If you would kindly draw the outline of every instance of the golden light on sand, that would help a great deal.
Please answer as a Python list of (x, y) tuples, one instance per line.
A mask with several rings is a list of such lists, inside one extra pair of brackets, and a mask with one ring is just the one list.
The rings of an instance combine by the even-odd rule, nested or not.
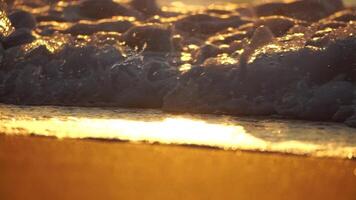
[[(192, 119), (178, 118), (167, 118), (160, 121), (144, 121), (121, 119), (79, 119), (74, 118), (69, 121), (65, 121), (53, 118), (48, 120), (14, 120), (6, 123), (8, 127), (26, 127), (28, 132), (46, 136), (54, 136), (60, 138), (88, 138), (115, 139), (135, 141), (146, 141), (152, 143), (157, 142), (167, 144), (188, 144), (221, 147), (255, 149), (267, 146), (266, 142), (251, 135), (247, 134), (245, 129), (241, 126), (230, 125), (212, 124)], [(23, 132), (19, 128), (18, 133)]]
[[(339, 139), (335, 138), (322, 142), (311, 139), (317, 135), (325, 135), (332, 131), (332, 126), (328, 132), (323, 129), (306, 127), (310, 133), (310, 138), (305, 140), (294, 133), (304, 131), (303, 126), (297, 125), (292, 126), (278, 122), (251, 122), (231, 120), (224, 118), (215, 120), (197, 118), (193, 116), (180, 116), (168, 115), (151, 111), (147, 113), (141, 113), (138, 115), (133, 112), (120, 111), (119, 115), (114, 117), (114, 115), (103, 112), (99, 113), (94, 112), (94, 117), (91, 113), (84, 114), (89, 111), (75, 111), (83, 114), (67, 116), (62, 116), (66, 112), (61, 113), (51, 108), (45, 108), (37, 113), (22, 113), (18, 111), (18, 116), (14, 117), (5, 110), (1, 114), (9, 116), (1, 119), (0, 132), (7, 134), (17, 134), (26, 135), (31, 134), (43, 136), (52, 136), (58, 138), (87, 138), (111, 140), (120, 140), (134, 142), (142, 142), (168, 144), (203, 146), (234, 150), (244, 150), (289, 153), (303, 155), (325, 156), (351, 158), (356, 156), (356, 148), (347, 144), (338, 144), (338, 140), (348, 137), (348, 130), (338, 130)], [(47, 112), (51, 117), (41, 117)]]

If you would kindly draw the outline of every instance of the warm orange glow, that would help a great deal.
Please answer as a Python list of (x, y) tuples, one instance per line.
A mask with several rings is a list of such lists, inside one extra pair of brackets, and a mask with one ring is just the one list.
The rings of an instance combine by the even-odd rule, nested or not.
[(181, 55), (181, 61), (186, 62), (191, 60), (192, 59), (191, 54), (186, 52), (182, 52)]
[[(16, 129), (16, 127), (26, 127), (27, 131), (31, 133), (39, 133), (39, 135), (52, 136), (60, 138), (86, 138), (115, 139), (137, 141), (158, 142), (168, 144), (188, 144), (223, 147), (230, 148), (239, 148), (254, 149), (266, 147), (266, 142), (246, 133), (246, 130), (241, 126), (217, 124), (210, 124), (205, 122), (192, 119), (182, 118), (168, 118), (158, 121), (144, 121), (124, 119), (101, 119), (73, 118), (69, 121), (65, 121), (53, 118), (46, 120), (12, 120), (5, 122), (7, 128)], [(18, 132), (22, 132), (20, 128)]]
[(5, 36), (9, 36), (13, 31), (13, 27), (12, 29), (11, 23), (7, 16), (5, 12), (0, 10), (0, 30), (4, 37)]
[[(0, 132), (7, 134), (34, 134), (44, 136), (53, 136), (59, 138), (90, 138), (126, 140), (136, 142), (142, 142), (170, 144), (182, 144), (215, 147), (226, 149), (256, 150), (261, 151), (289, 153), (307, 155), (340, 157), (351, 158), (356, 156), (355, 142), (352, 136), (354, 129), (326, 123), (322, 128), (318, 125), (296, 122), (263, 120), (259, 121), (238, 120), (225, 117), (208, 116), (172, 115), (150, 111), (140, 111), (139, 115), (129, 110), (119, 110), (120, 114), (102, 109), (96, 110), (77, 108), (72, 110), (68, 116), (68, 111), (50, 107), (38, 108), (34, 111), (30, 107), (26, 109), (8, 106), (0, 108)], [(308, 130), (308, 134), (300, 135), (304, 130)], [(15, 112), (16, 116), (11, 115)]]
[(40, 46), (45, 46), (48, 51), (52, 53), (59, 51), (69, 40), (68, 36), (62, 35), (58, 35), (50, 37), (42, 37), (44, 36), (39, 37), (38, 35), (34, 34), (37, 38), (36, 40), (31, 43), (23, 45), (22, 48), (26, 51), (30, 51), (39, 47)]
[(226, 53), (222, 53), (224, 54), (219, 54), (217, 58), (218, 58), (219, 62), (220, 63), (226, 65), (232, 64), (236, 64), (237, 63), (237, 59), (231, 57)]
[(191, 69), (192, 65), (188, 63), (181, 65), (179, 69), (179, 71), (184, 72), (189, 71)]

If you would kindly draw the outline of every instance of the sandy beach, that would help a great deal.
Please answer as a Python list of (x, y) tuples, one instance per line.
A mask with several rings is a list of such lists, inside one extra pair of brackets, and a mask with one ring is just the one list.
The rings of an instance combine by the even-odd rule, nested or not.
[(122, 199), (291, 199), (344, 199), (352, 200), (356, 195), (356, 161), (335, 158), (318, 158), (268, 153), (258, 153), (238, 151), (227, 151), (210, 148), (201, 148), (184, 146), (139, 144), (124, 142), (113, 142), (102, 140), (93, 140), (57, 139), (49, 137), (25, 136), (7, 136), (0, 133), (0, 199), (8, 200), (27, 199)]

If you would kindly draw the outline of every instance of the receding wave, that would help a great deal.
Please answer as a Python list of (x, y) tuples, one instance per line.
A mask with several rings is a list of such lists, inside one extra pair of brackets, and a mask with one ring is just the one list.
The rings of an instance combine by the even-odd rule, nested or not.
[(27, 135), (32, 134), (42, 136), (53, 136), (59, 138), (87, 138), (130, 141), (131, 142), (143, 142), (167, 144), (189, 145), (214, 147), (229, 150), (251, 150), (255, 151), (287, 153), (323, 157), (331, 157), (354, 158), (356, 154), (356, 136), (353, 129), (339, 124), (271, 119), (255, 118), (239, 118), (227, 116), (205, 115), (174, 115), (155, 110), (141, 110), (106, 108), (45, 107), (32, 107), (1, 105), (0, 110), (0, 132), (11, 135)]

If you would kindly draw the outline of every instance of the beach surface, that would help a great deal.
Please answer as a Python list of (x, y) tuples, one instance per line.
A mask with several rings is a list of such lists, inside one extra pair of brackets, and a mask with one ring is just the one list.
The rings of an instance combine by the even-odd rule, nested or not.
[(20, 136), (12, 136), (0, 135), (0, 198), (5, 200), (28, 199), (173, 199), (318, 199), (344, 199), (352, 200), (356, 195), (356, 162), (352, 160), (310, 157), (276, 154), (245, 152), (236, 152), (205, 148), (197, 148), (177, 146), (141, 144), (87, 140), (59, 139), (44, 137)]

